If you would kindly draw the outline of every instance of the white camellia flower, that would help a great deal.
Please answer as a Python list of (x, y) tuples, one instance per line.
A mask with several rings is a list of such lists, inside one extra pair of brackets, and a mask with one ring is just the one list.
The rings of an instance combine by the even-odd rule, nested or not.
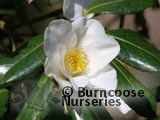
[[(83, 16), (84, 13), (87, 9), (92, 3), (94, 0), (64, 0), (63, 7), (63, 12), (64, 16), (68, 18), (68, 19), (72, 19), (73, 20)], [(92, 14), (90, 14), (86, 17), (90, 18), (94, 15)]]
[[(66, 86), (72, 86), (76, 90), (78, 90), (78, 87), (84, 87), (86, 86), (90, 88), (96, 89), (115, 90), (117, 86), (117, 77), (116, 72), (109, 64), (117, 55), (120, 51), (120, 47), (117, 41), (111, 37), (107, 36), (103, 27), (100, 22), (94, 19), (89, 20), (83, 17), (78, 18), (78, 19), (71, 23), (65, 20), (61, 19), (52, 21), (46, 29), (44, 39), (44, 50), (47, 57), (45, 64), (45, 71), (46, 75), (56, 78), (55, 79), (62, 88)], [(131, 109), (124, 107), (128, 105), (121, 103), (126, 112)]]

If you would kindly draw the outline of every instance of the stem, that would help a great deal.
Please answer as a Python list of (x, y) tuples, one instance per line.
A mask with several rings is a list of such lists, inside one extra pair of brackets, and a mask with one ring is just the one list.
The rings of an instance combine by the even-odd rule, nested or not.
[(88, 12), (86, 11), (83, 16), (86, 17), (88, 14)]
[(124, 15), (121, 15), (120, 18), (120, 24), (119, 28), (123, 28), (124, 22)]

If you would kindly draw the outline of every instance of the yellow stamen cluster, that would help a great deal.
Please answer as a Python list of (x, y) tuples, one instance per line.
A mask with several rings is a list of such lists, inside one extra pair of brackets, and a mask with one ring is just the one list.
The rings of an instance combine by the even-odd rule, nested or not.
[(80, 49), (82, 50), (77, 50), (77, 48), (76, 48), (73, 50), (68, 52), (67, 57), (67, 63), (71, 65), (68, 66), (71, 66), (69, 71), (72, 73), (77, 73), (82, 71), (86, 69), (87, 67), (87, 57), (84, 51), (83, 52), (83, 48)]

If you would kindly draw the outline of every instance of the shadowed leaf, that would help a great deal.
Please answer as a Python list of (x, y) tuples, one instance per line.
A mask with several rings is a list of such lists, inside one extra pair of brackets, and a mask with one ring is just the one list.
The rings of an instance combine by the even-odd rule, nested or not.
[[(137, 113), (143, 116), (148, 117), (155, 117), (156, 115), (156, 99), (153, 93), (142, 84), (129, 73), (117, 60), (113, 60), (111, 63), (112, 66), (116, 69), (117, 73), (118, 82), (118, 86), (117, 90), (122, 90), (120, 91), (129, 90), (135, 90), (136, 92), (140, 90), (144, 92), (144, 96), (142, 97), (138, 96), (133, 96), (127, 97), (121, 96), (122, 99)], [(136, 94), (138, 94), (137, 92)]]
[(105, 13), (122, 14), (127, 14), (136, 13), (142, 11), (147, 8), (149, 7), (158, 6), (158, 4), (157, 0), (95, 0), (88, 9), (85, 14), (86, 15), (91, 13), (95, 13), (97, 14), (101, 13)]
[(37, 84), (37, 85), (31, 94), (28, 100), (25, 104), (25, 105), (20, 113), (16, 119), (17, 120), (25, 120), (42, 119), (49, 113), (51, 105), (50, 107), (50, 105), (48, 101), (49, 99), (49, 97), (52, 93), (54, 89), (54, 85), (53, 85), (51, 80), (44, 74), (43, 74), (41, 78)]
[(17, 80), (22, 79), (22, 78), (27, 76), (32, 73), (36, 70), (42, 65), (41, 60), (39, 60), (39, 56), (40, 57), (44, 59), (45, 59), (45, 55), (42, 47), (40, 46), (43, 45), (43, 35), (42, 35), (35, 37), (29, 41), (29, 42), (26, 48), (21, 51), (18, 55), (12, 58), (4, 58), (0, 60), (1, 65), (0, 66), (0, 71), (1, 77), (5, 72), (5, 75), (0, 80), (0, 84), (2, 84)]
[(156, 72), (160, 71), (160, 51), (153, 46), (148, 42), (138, 35), (137, 33), (130, 30), (124, 29), (119, 29), (117, 30), (111, 30), (106, 32), (106, 34), (113, 37), (119, 42), (121, 49), (119, 54), (117, 58), (122, 61), (128, 65), (129, 65), (135, 68), (143, 71)]
[(6, 89), (0, 89), (0, 119), (2, 117), (7, 110), (6, 104), (8, 103), (9, 97), (8, 90)]

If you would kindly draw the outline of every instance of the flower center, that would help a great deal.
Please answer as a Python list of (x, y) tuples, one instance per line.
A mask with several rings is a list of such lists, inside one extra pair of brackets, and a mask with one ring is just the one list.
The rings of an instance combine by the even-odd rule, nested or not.
[(74, 74), (80, 72), (86, 69), (87, 67), (87, 57), (84, 51), (83, 52), (83, 48), (80, 49), (82, 50), (77, 50), (77, 48), (76, 48), (73, 50), (68, 52), (66, 56), (65, 66), (67, 71), (71, 73), (72, 76)]

